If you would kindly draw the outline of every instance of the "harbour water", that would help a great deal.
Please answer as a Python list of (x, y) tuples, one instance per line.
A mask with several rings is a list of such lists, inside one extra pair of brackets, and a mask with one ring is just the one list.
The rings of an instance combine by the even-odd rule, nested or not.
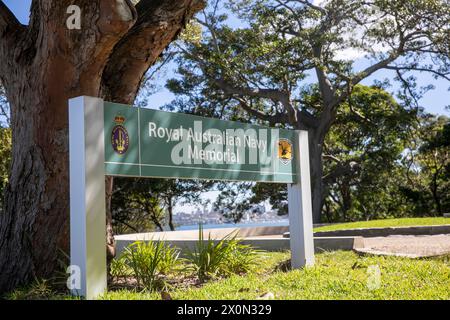
[[(288, 220), (284, 220), (275, 221), (259, 222), (239, 223), (235, 224), (231, 223), (215, 224), (207, 224), (203, 225), (204, 230), (205, 229), (209, 229), (228, 228), (239, 228), (252, 227), (275, 226), (288, 226), (289, 224)], [(199, 228), (198, 224), (195, 224), (191, 225), (187, 225), (179, 226), (175, 229), (180, 231), (183, 230), (195, 230)]]

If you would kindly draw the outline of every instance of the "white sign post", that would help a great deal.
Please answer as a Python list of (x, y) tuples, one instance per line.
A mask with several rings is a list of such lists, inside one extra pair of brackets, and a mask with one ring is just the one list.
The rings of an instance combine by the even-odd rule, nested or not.
[(70, 215), (71, 267), (72, 273), (71, 277), (76, 278), (73, 282), (72, 293), (77, 296), (81, 296), (87, 299), (93, 299), (106, 291), (107, 283), (106, 250), (106, 221), (104, 147), (104, 131), (103, 100), (89, 97), (78, 97), (69, 101), (70, 179)]
[(290, 236), (291, 256), (291, 264), (293, 269), (314, 265), (314, 252), (313, 229), (312, 213), (309, 154), (308, 131), (297, 131), (297, 144), (296, 153), (294, 156), (297, 166), (297, 183), (288, 185), (288, 199), (289, 221)]
[[(87, 97), (80, 97), (69, 100), (70, 180), (70, 208), (71, 276), (69, 280), (73, 294), (88, 299), (94, 299), (105, 292), (107, 288), (106, 245), (106, 219), (105, 174), (119, 175), (117, 172), (107, 171), (105, 155), (107, 150), (105, 146), (105, 117), (110, 108), (105, 113), (105, 104), (102, 99)], [(290, 229), (290, 239), (293, 269), (314, 265), (314, 250), (309, 160), (308, 135), (307, 131), (295, 131), (296, 146), (292, 148), (295, 152), (292, 158), (295, 163), (296, 180), (292, 179), (295, 183), (288, 185), (288, 198)], [(116, 125), (117, 137), (113, 135), (112, 143), (122, 147), (120, 155), (125, 153), (129, 146), (129, 137), (126, 128), (121, 125)], [(119, 116), (115, 119), (122, 124), (126, 120), (124, 116)], [(161, 116), (164, 121), (173, 114), (165, 113)], [(138, 139), (132, 143), (140, 146), (141, 140), (138, 132)], [(139, 112), (145, 112), (137, 109), (138, 128), (140, 126)], [(129, 112), (134, 112), (134, 108), (122, 107)], [(110, 133), (106, 131), (106, 136), (110, 137)], [(152, 173), (146, 177), (153, 177)], [(284, 132), (291, 135), (293, 132)], [(195, 176), (185, 176), (191, 178)]]

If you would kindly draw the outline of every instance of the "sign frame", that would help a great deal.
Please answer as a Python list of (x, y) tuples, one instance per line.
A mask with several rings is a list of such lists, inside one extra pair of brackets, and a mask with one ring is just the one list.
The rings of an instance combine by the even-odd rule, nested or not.
[[(69, 138), (70, 180), (70, 242), (71, 278), (75, 276), (77, 285), (72, 287), (72, 294), (93, 300), (107, 291), (106, 240), (105, 143), (104, 114), (105, 102), (99, 98), (81, 96), (69, 100)], [(297, 180), (293, 183), (288, 183), (288, 197), (291, 261), (292, 267), (296, 269), (314, 265), (314, 251), (309, 157), (309, 143), (307, 131), (295, 131), (295, 141), (293, 161), (295, 161)]]
[[(286, 160), (277, 154), (277, 141), (293, 148), (296, 133), (291, 130), (271, 128), (245, 123), (227, 121), (187, 114), (169, 112), (151, 109), (131, 108), (127, 105), (105, 102), (104, 112), (105, 118), (105, 132), (111, 132), (111, 136), (105, 134), (105, 173), (112, 176), (218, 180), (229, 181), (247, 181), (281, 183), (291, 183), (296, 180), (295, 164), (291, 160), (293, 156)], [(221, 157), (218, 163), (213, 159), (201, 159), (202, 152), (205, 158), (209, 155)], [(198, 138), (207, 140), (199, 142)], [(180, 156), (181, 149), (184, 155)], [(152, 150), (158, 150), (157, 154)]]

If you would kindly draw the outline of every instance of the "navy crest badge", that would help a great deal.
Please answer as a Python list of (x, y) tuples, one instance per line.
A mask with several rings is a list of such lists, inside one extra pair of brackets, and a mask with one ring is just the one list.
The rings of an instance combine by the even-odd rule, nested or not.
[(280, 139), (278, 142), (278, 153), (277, 155), (281, 162), (286, 165), (292, 161), (293, 157), (293, 146), (291, 142), (287, 139)]
[(116, 126), (113, 128), (111, 136), (111, 143), (113, 148), (115, 152), (121, 155), (125, 154), (127, 151), (129, 147), (129, 135), (126, 129), (123, 125), (125, 122), (126, 118), (120, 115), (119, 115), (115, 117), (115, 120)]

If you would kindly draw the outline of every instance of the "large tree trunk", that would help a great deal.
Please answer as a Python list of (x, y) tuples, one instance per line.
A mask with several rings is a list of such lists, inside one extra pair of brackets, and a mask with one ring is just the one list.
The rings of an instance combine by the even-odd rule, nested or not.
[(113, 227), (112, 208), (112, 199), (114, 183), (114, 178), (109, 176), (105, 178), (106, 202), (106, 232), (107, 242), (106, 240), (107, 246), (107, 255), (108, 267), (110, 263), (116, 255), (116, 251), (114, 233)]
[(67, 144), (63, 118), (55, 119), (43, 110), (59, 108), (56, 103), (48, 105), (36, 98), (42, 91), (36, 88), (28, 88), (25, 96), (18, 93), (7, 95), (14, 111), (12, 117), (13, 139), (12, 170), (10, 176), (10, 182), (5, 195), (5, 211), (0, 217), (0, 292), (10, 289), (21, 283), (30, 280), (34, 275), (45, 276), (50, 274), (55, 257), (55, 253), (58, 247), (68, 251), (67, 234), (68, 204)]
[(437, 172), (433, 174), (433, 176), (430, 188), (436, 209), (437, 215), (442, 216), (443, 214), (442, 206), (441, 205), (441, 201), (438, 190), (438, 184), (437, 179), (438, 181), (438, 176), (439, 172), (437, 170)]
[[(129, 0), (81, 0), (76, 2), (82, 9), (82, 30), (70, 30), (66, 29), (67, 7), (73, 3), (68, 0), (32, 1), (30, 26), (21, 26), (5, 5), (0, 1), (0, 79), (4, 84), (11, 107), (13, 140), (12, 167), (9, 186), (6, 191), (4, 212), (0, 215), (0, 293), (4, 293), (37, 277), (49, 277), (56, 267), (57, 248), (69, 252), (68, 127), (68, 99), (79, 95), (101, 96), (107, 99), (119, 91), (122, 96), (114, 96), (114, 101), (129, 103), (134, 100), (143, 76), (168, 44), (174, 39), (186, 22), (200, 6), (201, 0), (156, 1), (142, 0), (135, 8)], [(113, 77), (120, 73), (123, 79)]]
[(324, 196), (323, 173), (323, 160), (322, 156), (323, 146), (323, 138), (319, 135), (313, 130), (309, 130), (309, 142), (310, 160), (311, 182), (312, 201), (313, 219), (314, 223), (321, 223), (322, 210), (324, 203)]
[[(23, 64), (12, 65), (7, 77), (3, 78), (12, 113), (12, 132), (13, 138), (12, 167), (9, 185), (6, 192), (5, 210), (0, 219), (0, 293), (29, 281), (34, 277), (49, 277), (55, 268), (58, 247), (65, 252), (69, 252), (68, 231), (69, 210), (68, 169), (68, 98), (80, 95), (97, 96), (101, 85), (101, 73), (116, 42), (131, 26), (134, 20), (131, 9), (121, 11), (116, 7), (107, 5), (105, 1), (94, 2), (89, 6), (84, 6), (85, 29), (74, 33), (64, 30), (64, 14), (68, 4), (62, 2), (34, 3), (34, 9), (46, 15), (34, 17), (43, 21), (46, 17), (51, 20), (45, 25), (45, 32), (34, 28), (34, 20), (31, 21), (30, 29), (31, 35), (39, 38), (40, 45)], [(111, 20), (116, 24), (111, 28), (109, 20), (98, 17), (100, 12), (104, 14), (111, 14)], [(87, 19), (98, 22), (95, 26), (87, 24)]]

